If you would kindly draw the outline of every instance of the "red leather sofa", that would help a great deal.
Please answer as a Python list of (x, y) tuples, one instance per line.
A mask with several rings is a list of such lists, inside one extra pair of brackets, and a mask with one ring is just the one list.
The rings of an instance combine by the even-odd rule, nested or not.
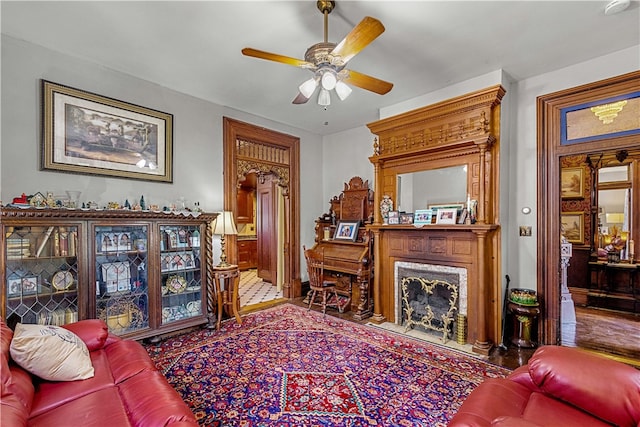
[(609, 426), (640, 427), (640, 371), (628, 365), (574, 348), (555, 346), (543, 346), (536, 350), (527, 364), (513, 371), (507, 378), (486, 380), (471, 393), (448, 425), (449, 427), (478, 426), (536, 427), (543, 426), (566, 427)]
[(152, 427), (165, 426), (198, 426), (194, 415), (178, 394), (155, 367), (144, 348), (137, 341), (125, 340), (108, 333), (106, 324), (99, 320), (85, 320), (63, 326), (81, 338), (88, 348), (94, 370), (94, 377), (84, 380), (57, 382), (47, 381), (34, 377), (11, 360), (10, 349), (13, 331), (0, 319), (0, 373), (2, 390), (0, 402), (0, 425), (9, 427), (26, 426), (144, 426)]

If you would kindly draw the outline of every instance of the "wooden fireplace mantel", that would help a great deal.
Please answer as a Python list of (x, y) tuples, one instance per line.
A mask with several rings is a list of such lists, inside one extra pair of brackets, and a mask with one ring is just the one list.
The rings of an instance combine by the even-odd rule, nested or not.
[[(394, 303), (395, 293), (394, 265), (398, 260), (465, 268), (468, 276), (468, 289), (467, 342), (472, 343), (474, 352), (487, 354), (500, 337), (501, 317), (499, 193), (500, 103), (506, 91), (501, 85), (491, 87), (375, 122), (367, 125), (376, 136), (374, 143), (374, 153), (369, 159), (374, 166), (375, 178), (374, 223), (366, 228), (372, 233), (374, 245), (374, 276), (373, 280), (374, 310), (373, 321), (395, 321)], [(409, 225), (383, 225), (379, 206), (384, 195), (397, 198), (397, 176), (401, 174), (461, 165), (467, 166), (467, 191), (472, 199), (477, 200), (477, 223), (470, 225), (426, 225), (420, 228)]]

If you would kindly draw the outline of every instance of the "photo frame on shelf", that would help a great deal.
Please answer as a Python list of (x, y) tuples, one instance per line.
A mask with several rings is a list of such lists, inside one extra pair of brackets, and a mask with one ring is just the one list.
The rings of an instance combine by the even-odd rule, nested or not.
[(397, 211), (390, 211), (388, 215), (388, 224), (391, 225), (396, 225), (400, 223), (399, 218), (399, 212)]
[(27, 275), (20, 277), (11, 277), (7, 279), (7, 296), (12, 297), (23, 295), (36, 294), (38, 290), (39, 282), (39, 276), (35, 275)]
[(109, 252), (130, 251), (132, 248), (132, 242), (131, 238), (130, 233), (100, 233), (99, 238), (98, 245), (99, 243), (100, 252)]
[(419, 209), (421, 210), (416, 210), (414, 214), (414, 225), (427, 225), (432, 223), (433, 210), (431, 209)]
[(414, 222), (414, 215), (413, 213), (409, 213), (401, 212), (399, 215), (399, 220), (400, 224), (413, 224)]
[(463, 208), (460, 212), (457, 219), (457, 224), (465, 224), (466, 221), (469, 215), (468, 209), (467, 208)]
[(456, 224), (458, 208), (447, 208), (445, 209), (437, 209), (436, 224)]
[(584, 212), (561, 212), (561, 219), (562, 229), (563, 234), (569, 243), (578, 244), (584, 244)]
[(562, 168), (561, 173), (561, 195), (562, 199), (569, 199), (584, 198), (585, 176), (585, 171), (584, 167), (572, 167), (568, 168)]
[(172, 149), (173, 115), (56, 83), (42, 80), (42, 106), (43, 116), (41, 168), (63, 172), (106, 176), (164, 182), (173, 182), (172, 173)]
[(434, 204), (430, 204), (426, 207), (429, 209), (433, 209), (432, 210), (435, 214), (436, 210), (443, 209), (454, 209), (454, 208), (460, 211), (461, 210), (465, 207), (465, 204), (461, 202), (456, 202), (454, 203)]
[(359, 221), (339, 221), (334, 236), (334, 240), (341, 240), (352, 241), (354, 242), (357, 238), (359, 225)]

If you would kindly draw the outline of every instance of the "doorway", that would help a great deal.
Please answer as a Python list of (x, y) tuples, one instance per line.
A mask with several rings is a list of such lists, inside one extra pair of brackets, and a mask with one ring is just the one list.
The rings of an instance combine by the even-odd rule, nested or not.
[[(541, 320), (541, 342), (545, 344), (560, 345), (562, 328), (561, 262), (562, 222), (570, 224), (574, 248), (580, 250), (574, 253), (570, 262), (582, 265), (583, 278), (579, 282), (588, 289), (585, 293), (574, 292), (578, 317), (582, 306), (589, 307), (588, 296), (594, 293), (592, 288), (593, 278), (589, 267), (603, 266), (609, 270), (609, 260), (598, 265), (597, 251), (594, 258), (595, 239), (597, 239), (598, 215), (597, 194), (597, 185), (593, 185), (593, 177), (589, 164), (601, 155), (615, 158), (617, 153), (638, 151), (640, 131), (634, 121), (619, 120), (614, 126), (605, 126), (605, 118), (600, 112), (609, 104), (627, 99), (629, 106), (624, 114), (635, 114), (636, 120), (640, 101), (637, 94), (637, 88), (640, 83), (640, 71), (538, 97), (538, 162), (539, 166), (537, 199), (539, 208), (537, 262), (538, 291), (545, 304)], [(563, 166), (575, 167), (578, 174), (583, 171), (584, 184), (581, 193), (580, 186), (564, 185), (562, 176)], [(638, 213), (640, 184), (637, 171), (629, 180), (634, 192), (631, 209)], [(605, 313), (591, 310), (589, 314), (595, 314), (594, 325), (603, 326), (607, 321), (604, 315), (613, 315), (621, 321), (626, 318), (615, 310), (609, 310)], [(591, 349), (612, 355), (612, 351), (604, 343), (604, 335), (599, 339), (593, 336)], [(640, 220), (637, 215), (632, 215), (630, 227), (636, 235), (640, 228)], [(640, 328), (640, 319), (631, 312), (632, 322), (631, 327), (634, 333)], [(568, 190), (571, 197), (563, 197), (563, 192)], [(638, 359), (629, 358), (630, 363), (638, 363)], [(569, 165), (565, 164), (576, 159), (583, 159)], [(625, 268), (634, 268), (633, 264), (627, 263)], [(610, 263), (621, 264), (616, 259)], [(571, 193), (578, 187), (576, 194)], [(618, 115), (624, 117), (619, 110)]]
[[(261, 227), (268, 233), (268, 238), (281, 243), (277, 246), (269, 247), (272, 255), (277, 255), (267, 261), (270, 263), (269, 272), (269, 282), (276, 280), (281, 283), (281, 295), (285, 298), (289, 299), (301, 296), (299, 218), (299, 138), (232, 119), (223, 117), (224, 137), (223, 145), (224, 155), (224, 209), (233, 212), (235, 217), (247, 215), (239, 210), (238, 198), (242, 191), (242, 182), (253, 174), (257, 177), (256, 196), (256, 205), (261, 204), (257, 187), (268, 182), (272, 186), (274, 194), (270, 196), (274, 202), (271, 218), (278, 218), (276, 222), (261, 225), (261, 210), (256, 206), (255, 231)], [(229, 236), (227, 243), (227, 252), (231, 262), (237, 264), (239, 260), (239, 236)], [(257, 265), (265, 261), (258, 252)]]

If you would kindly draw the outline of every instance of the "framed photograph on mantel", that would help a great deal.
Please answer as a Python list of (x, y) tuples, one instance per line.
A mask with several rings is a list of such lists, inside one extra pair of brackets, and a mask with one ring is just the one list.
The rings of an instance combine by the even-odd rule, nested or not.
[(42, 141), (41, 168), (47, 170), (164, 182), (172, 182), (172, 115), (77, 89), (42, 80)]

